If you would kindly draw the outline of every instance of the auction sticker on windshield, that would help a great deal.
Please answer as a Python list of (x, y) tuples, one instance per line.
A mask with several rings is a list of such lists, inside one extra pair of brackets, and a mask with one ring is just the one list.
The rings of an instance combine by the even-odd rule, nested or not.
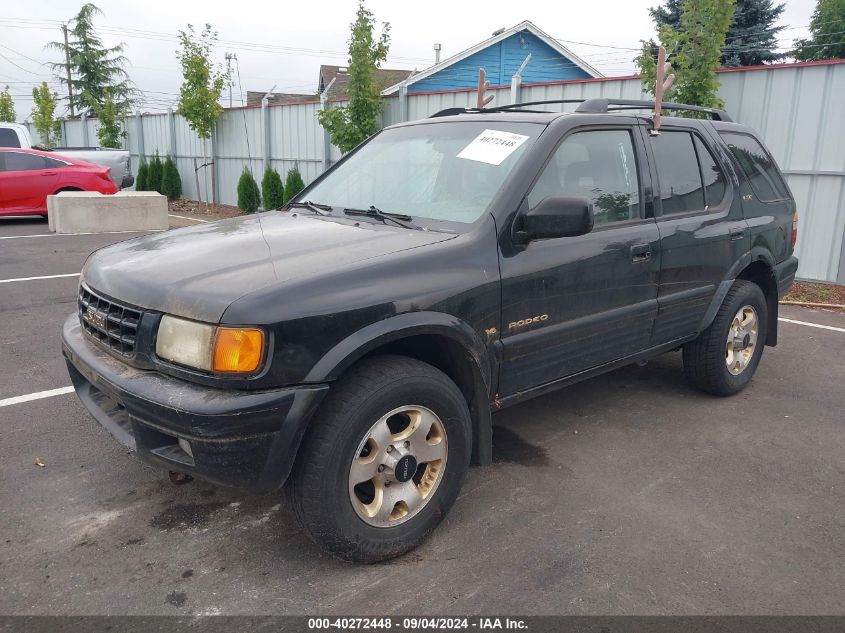
[(487, 129), (480, 134), (463, 149), (457, 156), (459, 158), (481, 162), (493, 165), (499, 165), (527, 140), (529, 136), (513, 133)]

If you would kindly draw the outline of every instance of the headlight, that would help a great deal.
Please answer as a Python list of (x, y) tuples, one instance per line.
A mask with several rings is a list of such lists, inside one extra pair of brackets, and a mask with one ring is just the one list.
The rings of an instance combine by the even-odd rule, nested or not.
[(214, 373), (248, 373), (256, 371), (259, 367), (263, 358), (264, 344), (264, 332), (256, 328), (235, 328), (210, 325), (166, 315), (160, 321), (156, 343), (156, 353), (160, 358), (179, 364)]

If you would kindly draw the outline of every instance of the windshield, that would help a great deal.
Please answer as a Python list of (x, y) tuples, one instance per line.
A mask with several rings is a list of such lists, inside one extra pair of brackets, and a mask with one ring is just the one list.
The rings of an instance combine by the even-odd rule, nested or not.
[(383, 131), (307, 192), (301, 198), (339, 208), (367, 209), (372, 206), (384, 212), (409, 215), (414, 217), (462, 223), (472, 223), (482, 215), (510, 172), (545, 126), (541, 124), (491, 121), (487, 122), (444, 122), (394, 128)]

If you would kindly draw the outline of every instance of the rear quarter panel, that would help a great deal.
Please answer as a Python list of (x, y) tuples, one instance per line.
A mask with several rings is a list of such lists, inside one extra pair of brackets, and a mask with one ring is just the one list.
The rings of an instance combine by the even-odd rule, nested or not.
[(765, 201), (759, 198), (751, 185), (747, 176), (734, 157), (722, 133), (745, 134), (755, 139), (769, 155), (772, 162), (776, 164), (764, 142), (751, 128), (734, 124), (721, 124), (715, 123), (712, 133), (729, 157), (739, 182), (739, 195), (750, 238), (750, 251), (753, 259), (770, 259), (777, 263), (782, 262), (792, 254), (791, 239), (793, 216), (796, 209), (794, 198), (782, 173), (780, 177), (789, 196), (781, 200)]

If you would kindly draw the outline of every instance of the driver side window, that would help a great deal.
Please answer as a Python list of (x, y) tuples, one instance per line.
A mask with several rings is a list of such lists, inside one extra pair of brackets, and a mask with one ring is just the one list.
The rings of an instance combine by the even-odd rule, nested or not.
[(591, 130), (573, 133), (563, 141), (554, 154), (528, 196), (528, 204), (531, 209), (545, 198), (552, 195), (560, 195), (584, 197), (593, 201), (594, 224), (604, 224), (640, 218), (639, 177), (631, 133), (626, 130)]

